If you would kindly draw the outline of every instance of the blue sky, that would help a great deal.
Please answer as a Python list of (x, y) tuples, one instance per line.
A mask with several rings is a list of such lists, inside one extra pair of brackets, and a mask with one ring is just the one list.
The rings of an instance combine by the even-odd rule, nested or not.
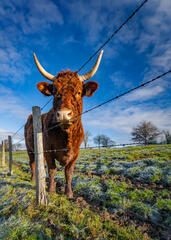
[[(49, 100), (36, 89), (36, 83), (45, 80), (38, 71), (33, 60), (33, 52), (35, 52), (39, 60), (48, 72), (56, 75), (58, 71), (69, 69), (76, 71), (132, 12), (142, 2), (137, 0), (126, 0), (122, 1), (114, 0), (70, 0), (2, 0), (0, 7), (0, 114), (0, 139), (6, 138), (7, 133), (13, 133), (26, 122), (27, 117), (31, 112), (32, 106), (42, 106)], [(105, 48), (100, 67), (92, 80), (99, 82), (99, 90), (90, 98), (84, 98), (84, 110), (88, 109), (125, 91), (166, 71), (171, 68), (171, 0), (149, 0), (136, 16), (119, 32)], [(83, 115), (82, 119), (85, 130), (89, 130), (92, 134), (92, 138), (98, 134), (106, 134), (118, 143), (130, 142), (131, 136), (131, 128), (143, 120), (152, 121), (159, 129), (171, 129), (171, 115), (170, 74), (146, 87), (124, 97), (119, 100), (104, 106), (90, 113)], [(94, 59), (79, 73), (84, 74), (92, 67)], [(24, 134), (22, 129), (13, 141), (18, 141)], [(45, 113), (52, 107), (51, 103), (44, 109)]]

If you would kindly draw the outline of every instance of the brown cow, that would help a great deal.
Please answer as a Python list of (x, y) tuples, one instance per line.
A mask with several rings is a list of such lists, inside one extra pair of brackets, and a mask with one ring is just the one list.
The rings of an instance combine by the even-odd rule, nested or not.
[[(52, 84), (45, 82), (40, 82), (36, 85), (39, 91), (46, 96), (53, 96), (53, 107), (48, 113), (42, 114), (43, 137), (44, 153), (44, 159), (47, 163), (49, 176), (49, 186), (48, 188), (50, 192), (56, 192), (56, 187), (54, 179), (56, 168), (55, 160), (59, 161), (60, 165), (65, 166), (65, 173), (66, 183), (65, 192), (68, 198), (72, 198), (73, 196), (71, 185), (72, 177), (75, 164), (79, 154), (79, 148), (84, 137), (83, 127), (81, 121), (81, 115), (83, 108), (83, 102), (82, 97), (86, 96), (91, 97), (98, 87), (98, 82), (90, 81), (84, 84), (84, 82), (92, 77), (98, 69), (103, 51), (101, 51), (95, 64), (91, 71), (84, 75), (80, 76), (76, 72), (66, 71), (59, 72), (57, 76), (47, 73), (40, 64), (35, 54), (34, 55), (35, 62), (39, 71), (44, 77), (53, 82)], [(32, 115), (30, 115), (25, 126), (25, 135), (26, 145), (30, 160), (30, 165), (32, 173), (32, 180), (35, 180), (35, 168), (34, 153), (33, 130), (33, 124)]]

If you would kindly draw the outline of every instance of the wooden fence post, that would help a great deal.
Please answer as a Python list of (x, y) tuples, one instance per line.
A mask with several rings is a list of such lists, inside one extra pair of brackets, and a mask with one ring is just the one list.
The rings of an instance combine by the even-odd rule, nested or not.
[(40, 107), (34, 106), (32, 109), (33, 117), (33, 121), (34, 139), (34, 147), (35, 165), (36, 183), (36, 198), (37, 204), (47, 204), (46, 189), (45, 191), (46, 181), (46, 174), (44, 164), (43, 144), (42, 129), (42, 125), (41, 116)]
[(11, 176), (12, 172), (12, 161), (13, 163), (12, 154), (12, 139), (10, 135), (8, 137), (9, 151), (9, 173)]
[(5, 166), (5, 141), (3, 139), (2, 144), (2, 166)]

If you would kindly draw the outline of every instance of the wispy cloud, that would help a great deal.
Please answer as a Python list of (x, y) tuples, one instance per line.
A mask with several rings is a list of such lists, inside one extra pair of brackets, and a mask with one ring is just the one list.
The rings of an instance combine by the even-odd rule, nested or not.
[(170, 14), (171, 10), (171, 1), (165, 0), (153, 0), (148, 3), (148, 11), (146, 15), (142, 18), (141, 23), (143, 27), (143, 31), (141, 31), (139, 36), (136, 42), (137, 49), (139, 53), (147, 54), (146, 55), (148, 63), (148, 67), (147, 74), (152, 71), (154, 72), (167, 71), (171, 67), (170, 62), (171, 64), (171, 50), (170, 52), (171, 44), (170, 32), (171, 18)]
[(60, 25), (63, 24), (63, 17), (56, 4), (52, 3), (54, 2), (50, 0), (39, 0), (35, 1), (33, 0), (27, 1), (15, 0), (17, 1), (7, 0), (9, 1), (4, 1), (1, 5), (1, 14), (2, 12), (1, 19), (3, 21), (4, 17), (6, 21), (10, 21), (14, 24), (18, 24), (22, 29), (22, 31), (26, 34), (34, 33), (38, 31), (42, 31), (47, 28), (51, 27), (51, 23), (52, 24), (56, 23)]
[(46, 30), (50, 30), (54, 25), (61, 25), (64, 23), (62, 15), (57, 5), (53, 1), (49, 0), (40, 0), (36, 1), (32, 0), (28, 1), (24, 0), (17, 0), (15, 1), (11, 0), (1, 2), (0, 11), (0, 20), (3, 27), (1, 28), (0, 33), (0, 66), (1, 64), (0, 73), (0, 80), (3, 81), (21, 82), (25, 80), (25, 77), (29, 75), (31, 71), (29, 44), (32, 46), (33, 45), (32, 38), (35, 37), (33, 34), (39, 35), (39, 40), (37, 43), (41, 42), (43, 46), (47, 46), (48, 38), (46, 38), (46, 42), (41, 34)]
[(152, 87), (148, 87), (140, 89), (127, 96), (127, 101), (143, 101), (147, 100), (152, 99), (159, 94), (163, 92), (164, 92), (164, 88), (163, 88), (160, 86), (156, 86)]
[(170, 42), (164, 44), (164, 43), (159, 46), (161, 47), (157, 47), (156, 45), (155, 50), (157, 51), (155, 51), (151, 54), (149, 56), (151, 60), (151, 64), (155, 67), (159, 67), (159, 68), (164, 70), (165, 71), (169, 70), (171, 67), (171, 41), (168, 41)]
[[(82, 31), (84, 32), (86, 36), (87, 42), (92, 43), (99, 42), (99, 39), (104, 39), (104, 37), (110, 34), (116, 26), (120, 23), (121, 19), (124, 14), (123, 10), (125, 10), (128, 5), (131, 6), (129, 5), (135, 2), (131, 0), (128, 0), (124, 1), (124, 9), (122, 4), (122, 11), (121, 8), (121, 2), (117, 1), (105, 0), (107, 1), (93, 1), (87, 0), (89, 1), (82, 1), (84, 0), (78, 1), (74, 0), (69, 2), (67, 1), (61, 1), (61, 2), (68, 10), (70, 15), (70, 19), (75, 25), (80, 26), (82, 27)], [(130, 30), (129, 32), (128, 37), (129, 40), (129, 35), (132, 34)]]
[(0, 113), (2, 114), (4, 113), (9, 114), (13, 116), (18, 119), (22, 119), (25, 120), (26, 118), (30, 113), (18, 97), (16, 96), (15, 95), (12, 90), (2, 85), (0, 85)]
[(28, 63), (24, 56), (23, 57), (24, 52), (18, 51), (15, 47), (11, 46), (6, 46), (6, 48), (2, 49), (1, 47), (0, 52), (0, 62), (1, 66), (0, 71), (0, 80), (3, 81), (12, 81), (14, 82), (23, 81), (25, 77), (25, 75), (29, 75), (30, 74), (30, 70), (27, 64)]
[(73, 37), (75, 36), (70, 36), (62, 42), (64, 43), (62, 44), (74, 43), (78, 43), (80, 42)]
[(122, 89), (122, 85), (123, 86), (127, 88), (129, 88), (133, 87), (133, 83), (129, 81), (125, 75), (125, 73), (123, 72), (117, 71), (112, 74), (110, 76), (111, 81), (114, 83), (114, 86), (120, 89)]

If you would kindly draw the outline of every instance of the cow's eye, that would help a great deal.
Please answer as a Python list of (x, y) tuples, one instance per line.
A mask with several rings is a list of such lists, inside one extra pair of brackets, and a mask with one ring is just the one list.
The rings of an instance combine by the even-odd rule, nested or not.
[(79, 100), (81, 97), (81, 91), (78, 91), (76, 94), (76, 98)]

